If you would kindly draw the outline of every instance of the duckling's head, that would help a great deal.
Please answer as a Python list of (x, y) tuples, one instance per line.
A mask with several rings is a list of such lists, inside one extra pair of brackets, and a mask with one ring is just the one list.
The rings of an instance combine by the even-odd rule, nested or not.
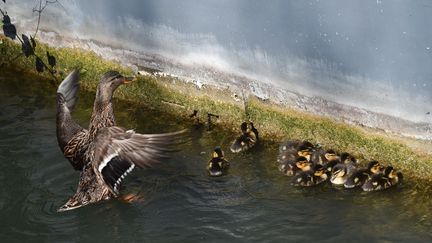
[(306, 158), (302, 156), (301, 156), (296, 159), (296, 163), (295, 163), (297, 168), (301, 169), (303, 171), (307, 171), (311, 169), (312, 163)]
[(326, 172), (326, 169), (321, 165), (320, 164), (316, 164), (313, 168), (314, 172), (314, 176), (322, 177)]
[(345, 164), (339, 163), (333, 167), (330, 180), (332, 184), (338, 185), (342, 185), (347, 181), (348, 177), (347, 168)]
[(338, 159), (338, 155), (337, 154), (334, 150), (330, 149), (326, 151), (324, 155), (325, 158), (329, 161), (335, 160)]
[(377, 161), (375, 160), (371, 160), (373, 161), (370, 161), (367, 168), (369, 169), (367, 170), (374, 174), (378, 174), (379, 173), (383, 170), (383, 166)]
[(244, 133), (246, 133), (248, 130), (248, 126), (246, 122), (243, 122), (240, 127), (241, 127), (241, 131)]
[(302, 142), (302, 143), (298, 148), (298, 153), (297, 151), (298, 156), (303, 157), (305, 157), (309, 162), (313, 151), (313, 145), (308, 142)]
[(402, 174), (401, 172), (397, 172), (392, 166), (387, 166), (384, 170), (384, 175), (388, 178), (393, 179), (397, 178), (398, 179), (402, 179)]
[(340, 159), (341, 157), (341, 162), (345, 163), (346, 164), (357, 164), (357, 161), (355, 157), (350, 154), (346, 152), (345, 152), (341, 154)]
[(118, 72), (116, 71), (109, 71), (105, 73), (104, 73), (101, 78), (99, 82), (96, 95), (96, 99), (98, 99), (101, 101), (107, 101), (111, 100), (112, 97), (114, 92), (120, 85), (129, 83), (135, 80), (134, 79), (134, 78), (125, 77)]
[(212, 154), (212, 158), (215, 159), (217, 158), (222, 159), (224, 158), (224, 153), (220, 147), (216, 147), (213, 152)]

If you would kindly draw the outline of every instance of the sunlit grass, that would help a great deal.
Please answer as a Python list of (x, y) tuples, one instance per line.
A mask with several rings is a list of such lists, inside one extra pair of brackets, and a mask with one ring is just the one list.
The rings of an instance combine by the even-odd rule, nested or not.
[[(269, 144), (287, 139), (307, 139), (314, 143), (321, 144), (325, 147), (353, 153), (365, 163), (369, 160), (374, 159), (380, 160), (383, 164), (390, 164), (399, 169), (409, 178), (429, 182), (432, 178), (432, 157), (415, 151), (396, 140), (386, 136), (368, 133), (362, 129), (328, 119), (304, 113), (267, 103), (251, 98), (248, 102), (250, 117), (259, 130), (262, 138)], [(144, 106), (163, 111), (176, 116), (180, 121), (187, 122), (187, 117), (194, 109), (199, 110), (200, 120), (206, 121), (206, 112), (221, 115), (216, 125), (225, 130), (237, 131), (239, 124), (246, 118), (242, 102), (235, 102), (227, 91), (206, 88), (199, 91), (194, 85), (177, 82), (170, 78), (158, 78), (151, 76), (140, 76), (137, 82), (118, 90), (116, 97), (134, 104), (136, 106)], [(78, 49), (65, 48), (57, 49), (39, 43), (36, 53), (46, 62), (45, 54), (47, 50), (57, 58), (56, 84), (74, 68), (81, 68), (81, 88), (90, 91), (95, 91), (100, 75), (109, 70), (114, 69), (126, 74), (132, 74), (132, 70), (117, 63), (105, 60), (94, 53)], [(52, 76), (47, 73), (37, 74), (34, 65), (34, 59), (21, 56), (12, 63), (2, 67), (20, 70), (52, 80)], [(0, 36), (0, 63), (7, 63), (21, 51), (20, 46)]]

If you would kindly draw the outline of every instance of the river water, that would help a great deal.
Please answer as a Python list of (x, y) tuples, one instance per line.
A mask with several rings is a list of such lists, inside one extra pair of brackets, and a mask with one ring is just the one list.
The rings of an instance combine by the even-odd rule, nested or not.
[[(48, 82), (35, 80), (12, 73), (2, 72), (0, 77), (0, 237), (2, 242), (80, 242), (95, 241), (116, 242), (120, 241), (161, 242), (247, 242), (325, 241), (330, 242), (363, 241), (383, 241), (430, 242), (432, 238), (431, 229), (432, 225), (431, 202), (427, 192), (417, 190), (409, 181), (401, 187), (383, 192), (375, 193), (342, 190), (326, 185), (314, 188), (300, 189), (291, 186), (288, 178), (279, 174), (275, 164), (277, 144), (265, 144), (246, 154), (235, 155), (226, 151), (226, 156), (232, 165), (229, 175), (215, 179), (207, 176), (205, 169), (212, 148), (219, 144), (226, 150), (234, 134), (193, 130), (191, 139), (175, 157), (149, 170), (135, 171), (125, 180), (123, 192), (140, 193), (145, 197), (143, 202), (128, 203), (113, 200), (62, 213), (55, 212), (75, 190), (79, 174), (73, 170), (58, 148), (55, 135), (55, 86)], [(140, 107), (134, 108), (115, 100), (115, 108), (119, 124), (143, 133), (171, 131), (179, 128), (177, 119)], [(94, 95), (90, 93), (81, 93), (78, 107), (74, 115), (84, 126), (88, 120)]]

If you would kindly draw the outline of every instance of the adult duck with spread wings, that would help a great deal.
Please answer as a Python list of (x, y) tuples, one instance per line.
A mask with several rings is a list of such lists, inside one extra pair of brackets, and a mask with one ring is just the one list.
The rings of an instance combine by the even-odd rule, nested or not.
[(70, 162), (75, 170), (81, 171), (77, 191), (63, 206), (58, 209), (59, 212), (75, 209), (89, 204), (119, 196), (119, 186), (123, 179), (136, 167), (142, 168), (149, 167), (171, 152), (185, 134), (184, 130), (179, 132), (160, 134), (141, 134), (116, 126), (115, 118), (111, 101), (114, 92), (120, 85), (132, 82), (115, 71), (109, 71), (102, 76), (98, 85), (92, 114), (88, 130), (84, 129), (72, 118), (71, 113), (76, 103), (79, 86), (79, 71), (74, 70), (61, 83), (57, 91), (57, 137), (58, 143), (64, 155)]

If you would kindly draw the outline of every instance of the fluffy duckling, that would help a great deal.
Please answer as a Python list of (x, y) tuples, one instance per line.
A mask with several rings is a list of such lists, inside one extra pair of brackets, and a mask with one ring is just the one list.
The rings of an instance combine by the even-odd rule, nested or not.
[(304, 171), (303, 171), (296, 175), (293, 179), (292, 184), (296, 186), (301, 186), (305, 187), (312, 186), (320, 184), (324, 182), (328, 179), (328, 176), (326, 171), (323, 167), (323, 166), (318, 164), (314, 166), (312, 170)]
[(249, 149), (255, 146), (258, 141), (258, 132), (257, 130), (252, 123), (243, 122), (241, 125), (241, 129), (242, 133), (239, 137), (235, 139), (230, 148), (230, 149), (233, 153), (237, 153), (248, 150)]
[(367, 168), (363, 168), (354, 170), (353, 172), (344, 184), (344, 187), (347, 188), (361, 187), (366, 181), (374, 175), (377, 174), (381, 173), (382, 169), (382, 167), (378, 161), (372, 160), (374, 161), (369, 162)]
[(341, 163), (345, 164), (347, 168), (347, 173), (350, 175), (357, 169), (358, 163), (356, 158), (350, 154), (345, 152), (343, 153), (342, 153), (340, 157)]
[(341, 158), (339, 156), (334, 150), (330, 149), (327, 150), (319, 149), (315, 151), (314, 151), (311, 157), (311, 161), (312, 160), (314, 164), (319, 164), (324, 165), (331, 161), (338, 160)]
[(392, 187), (397, 185), (401, 183), (402, 183), (403, 177), (402, 173), (399, 171), (395, 171), (393, 167), (392, 166), (388, 166), (385, 170), (386, 171), (387, 169), (388, 184), (386, 188)]
[(291, 162), (286, 164), (285, 169), (284, 167), (285, 170), (283, 171), (285, 175), (290, 176), (296, 175), (301, 172), (303, 171), (307, 171), (311, 170), (313, 164), (304, 157), (300, 156)]
[(402, 181), (403, 177), (401, 172), (396, 172), (391, 166), (387, 166), (382, 173), (379, 173), (375, 174), (362, 185), (362, 189), (365, 191), (377, 191), (387, 189), (391, 187), (393, 187), (400, 183)]
[(345, 164), (341, 163), (337, 163), (332, 169), (331, 174), (331, 176), (330, 180), (332, 184), (337, 185), (343, 185), (346, 181), (347, 180), (349, 175), (348, 172), (347, 167)]
[(279, 154), (277, 160), (277, 161), (279, 165), (278, 167), (281, 172), (285, 172), (285, 169), (288, 164), (292, 164), (299, 157), (304, 157), (308, 160), (309, 160), (313, 150), (313, 146), (310, 142), (306, 141), (293, 140), (289, 140), (281, 144), (279, 148)]
[(212, 154), (212, 158), (209, 160), (207, 169), (210, 176), (214, 177), (221, 176), (226, 173), (229, 167), (229, 163), (224, 157), (224, 152), (218, 147), (216, 147), (213, 152)]

